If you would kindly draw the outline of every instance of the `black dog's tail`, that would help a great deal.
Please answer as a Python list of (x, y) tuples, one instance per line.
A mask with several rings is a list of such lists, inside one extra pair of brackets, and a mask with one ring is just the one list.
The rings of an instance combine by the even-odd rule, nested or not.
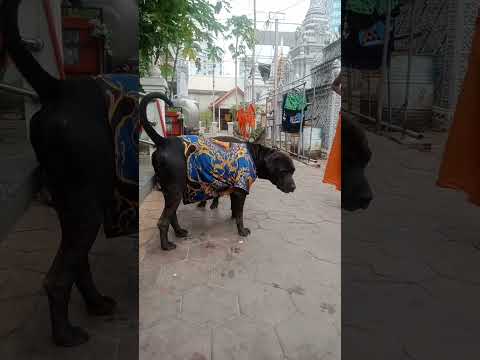
[(141, 124), (143, 128), (147, 134), (151, 139), (156, 146), (158, 146), (163, 143), (165, 139), (161, 136), (157, 132), (152, 126), (148, 120), (147, 115), (147, 107), (150, 102), (155, 99), (160, 99), (164, 101), (170, 106), (173, 107), (173, 104), (168, 98), (165, 94), (158, 92), (150, 93), (143, 97), (140, 103), (140, 114)]
[(30, 52), (24, 46), (19, 32), (18, 19), (18, 10), (21, 0), (4, 0), (0, 10), (0, 19), (1, 31), (3, 34), (6, 48), (11, 58), (20, 72), (38, 94), (41, 100), (55, 95), (58, 91), (60, 80), (56, 79), (43, 69)]

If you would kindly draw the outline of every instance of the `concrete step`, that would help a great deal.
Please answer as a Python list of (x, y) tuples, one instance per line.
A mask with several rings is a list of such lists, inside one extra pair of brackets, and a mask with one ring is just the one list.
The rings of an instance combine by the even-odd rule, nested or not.
[(0, 242), (8, 233), (17, 220), (25, 211), (39, 187), (38, 164), (34, 153), (30, 144), (23, 140), (23, 142), (10, 143), (0, 142), (0, 155), (1, 153), (0, 163)]
[(139, 157), (139, 203), (141, 204), (148, 195), (153, 190), (154, 182), (154, 171), (151, 164), (151, 159), (150, 155), (142, 155), (142, 153)]
[(27, 138), (27, 131), (26, 122), (23, 113), (24, 112), (1, 109), (0, 112), (0, 142), (7, 143), (17, 143), (22, 141)]

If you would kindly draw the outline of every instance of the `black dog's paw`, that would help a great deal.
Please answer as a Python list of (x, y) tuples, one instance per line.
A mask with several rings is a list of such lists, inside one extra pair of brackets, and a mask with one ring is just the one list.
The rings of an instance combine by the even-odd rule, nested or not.
[(175, 231), (176, 237), (181, 238), (186, 238), (188, 235), (189, 234), (187, 230), (183, 229), (179, 229), (178, 231)]
[(92, 302), (87, 304), (87, 311), (89, 315), (94, 316), (109, 316), (114, 314), (117, 304), (115, 300), (107, 296), (102, 296), (94, 302)]
[(66, 328), (61, 331), (56, 331), (53, 336), (54, 343), (58, 346), (65, 347), (73, 347), (78, 346), (87, 342), (90, 338), (87, 332), (79, 327), (70, 325)]
[(250, 235), (251, 233), (251, 232), (248, 228), (238, 229), (238, 234), (243, 237), (246, 237)]
[(199, 208), (203, 208), (206, 207), (206, 201), (203, 201), (199, 203), (198, 206)]
[(174, 243), (167, 241), (165, 245), (163, 243), (161, 246), (162, 250), (167, 251), (173, 250), (176, 249), (177, 246)]
[(211, 210), (217, 209), (219, 205), (218, 201), (213, 201), (210, 207)]

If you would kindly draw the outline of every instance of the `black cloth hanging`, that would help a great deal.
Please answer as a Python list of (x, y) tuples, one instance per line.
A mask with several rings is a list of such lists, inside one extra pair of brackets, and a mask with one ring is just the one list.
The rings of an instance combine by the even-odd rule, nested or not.
[[(282, 111), (282, 130), (287, 133), (296, 133), (300, 132), (301, 124), (303, 120), (302, 114), (302, 110), (289, 110), (285, 108), (285, 103), (286, 105), (287, 98), (290, 93), (283, 94)], [(303, 113), (305, 113), (305, 108)]]

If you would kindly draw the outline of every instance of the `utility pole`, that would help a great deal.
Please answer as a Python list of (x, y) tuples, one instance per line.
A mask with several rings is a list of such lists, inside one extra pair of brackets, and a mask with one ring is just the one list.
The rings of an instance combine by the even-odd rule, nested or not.
[(244, 87), (243, 85), (244, 89), (245, 95), (248, 96), (248, 94), (246, 94), (247, 81), (248, 77), (247, 72), (247, 58), (245, 54), (244, 63)]
[[(215, 120), (215, 67), (216, 67), (214, 62), (212, 65), (212, 105), (212, 127)], [(220, 125), (218, 127), (220, 130)]]
[(252, 62), (252, 101), (254, 105), (256, 101), (255, 85), (256, 65), (255, 67), (256, 61), (256, 28), (256, 0), (253, 0), (254, 14), (254, 26), (255, 42), (253, 47)]
[(383, 109), (385, 97), (385, 91), (386, 89), (385, 84), (387, 76), (388, 67), (387, 60), (390, 40), (391, 24), (391, 0), (387, 0), (387, 9), (385, 30), (384, 43), (383, 49), (381, 71), (381, 76), (379, 84), (377, 90), (377, 110), (376, 127), (376, 131), (379, 132), (381, 128), (381, 124), (383, 116)]
[(278, 101), (277, 96), (278, 88), (277, 90), (278, 84), (277, 80), (278, 70), (278, 17), (275, 17), (275, 40), (274, 63), (274, 120), (273, 135), (274, 139), (273, 144), (275, 148), (276, 144), (276, 130), (278, 115)]
[(274, 12), (269, 12), (269, 20), (274, 14), (275, 26), (275, 37), (274, 60), (274, 102), (273, 106), (274, 112), (274, 121), (272, 131), (273, 142), (273, 146), (276, 146), (276, 130), (278, 114), (278, 101), (277, 97), (278, 89), (277, 90), (278, 84), (277, 76), (278, 74), (278, 65), (277, 67), (278, 59), (278, 33), (279, 15), (284, 15), (284, 13)]

